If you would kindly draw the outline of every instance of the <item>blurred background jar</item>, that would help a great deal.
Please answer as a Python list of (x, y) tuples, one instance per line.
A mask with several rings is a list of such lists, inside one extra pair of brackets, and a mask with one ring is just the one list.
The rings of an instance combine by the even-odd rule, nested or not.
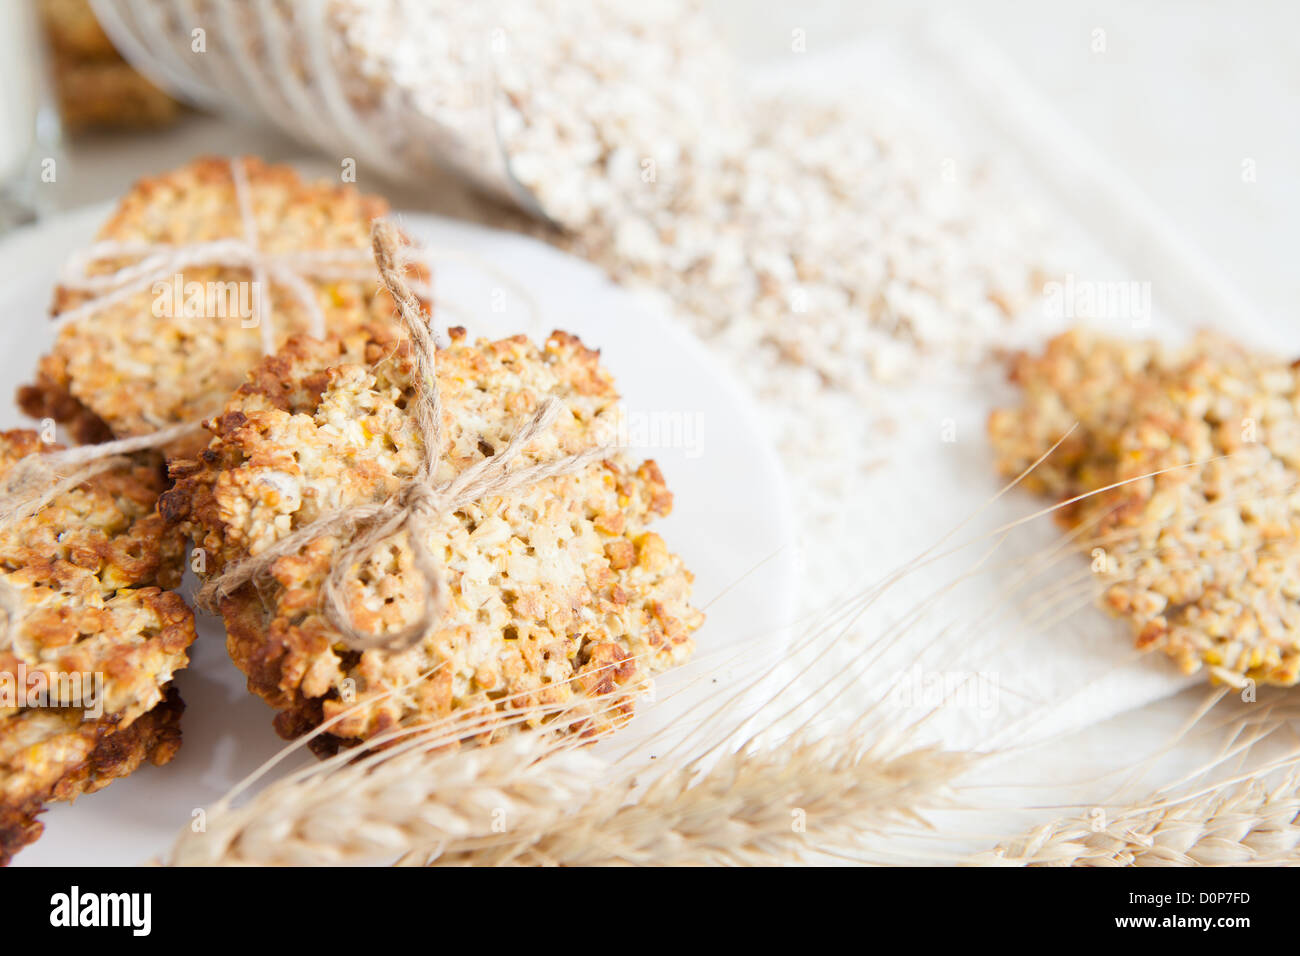
[(115, 137), (135, 138), (129, 134), (156, 132), (175, 123), (185, 108), (125, 61), (106, 34), (88, 0), (3, 0), (0, 4), (0, 233), (68, 205), (65, 185), (68, 175), (64, 145), (70, 139), (89, 139), (98, 149), (109, 147)]
[(43, 158), (51, 158), (58, 139), (58, 126), (48, 91), (48, 76), (36, 9), (28, 0), (0, 3), (0, 232), (34, 219), (39, 201), (40, 164)]

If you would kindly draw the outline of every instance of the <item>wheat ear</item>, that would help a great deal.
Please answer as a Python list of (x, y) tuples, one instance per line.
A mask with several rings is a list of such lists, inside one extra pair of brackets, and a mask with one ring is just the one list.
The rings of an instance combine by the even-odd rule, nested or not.
[(890, 754), (838, 733), (821, 739), (796, 738), (776, 747), (751, 746), (719, 758), (706, 771), (695, 761), (665, 772), (643, 787), (632, 778), (594, 792), (590, 799), (546, 829), (451, 842), (442, 851), (404, 862), (440, 865), (620, 865), (776, 864), (804, 861), (834, 847), (837, 854), (863, 846), (866, 839), (895, 824), (919, 819), (922, 811), (945, 803), (950, 781), (969, 765), (970, 755), (925, 748)]
[(430, 754), (427, 740), (402, 744), (320, 772), (303, 774), (274, 783), (243, 808), (225, 807), (209, 816), (205, 829), (185, 831), (172, 846), (168, 865), (323, 865), (392, 860), (415, 849), (481, 835), (524, 821), (531, 827), (546, 827), (572, 806), (588, 798), (604, 764), (583, 750), (558, 746), (556, 737), (528, 730), (489, 746), (452, 747)]
[[(430, 728), (398, 754), (387, 748), (360, 757), (343, 754), (312, 771), (275, 782), (237, 809), (233, 800), (305, 741), (291, 745), (211, 809), (205, 832), (192, 828), (177, 838), (166, 863), (249, 864), (358, 862), (403, 854), (406, 862), (704, 863), (789, 862), (844, 847), (860, 848), (867, 838), (944, 804), (951, 784), (979, 755), (865, 744), (867, 711), (848, 731), (816, 739), (803, 734), (766, 750), (752, 741), (741, 749), (680, 762), (674, 759), (645, 787), (627, 772), (604, 776), (594, 788), (591, 759), (552, 735), (525, 731), (491, 747), (445, 749), (486, 729), (484, 714), (459, 715)], [(928, 551), (863, 594), (835, 609), (789, 651), (793, 660), (835, 639), (881, 591), (924, 564)], [(770, 698), (767, 726), (804, 706), (835, 699), (852, 690), (856, 675), (842, 673), (813, 692), (787, 701), (788, 684)], [(769, 670), (718, 701), (712, 712), (691, 717), (697, 729), (728, 722), (726, 713), (773, 672)], [(553, 716), (523, 710), (511, 714), (505, 724), (522, 727)], [(676, 748), (699, 740), (693, 731)], [(494, 718), (492, 730), (506, 729)]]
[(1269, 787), (1253, 779), (1228, 781), (1187, 797), (1139, 805), (1112, 814), (1100, 807), (1081, 816), (1054, 820), (969, 861), (976, 865), (1053, 866), (1112, 866), (1273, 865), (1300, 864), (1300, 769), (1293, 761), (1281, 782)]

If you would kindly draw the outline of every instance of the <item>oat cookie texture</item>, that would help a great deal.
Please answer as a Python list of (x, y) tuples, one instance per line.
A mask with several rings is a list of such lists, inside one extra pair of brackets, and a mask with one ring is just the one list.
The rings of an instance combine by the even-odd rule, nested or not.
[[(50, 417), (66, 425), (80, 444), (136, 436), (215, 413), (265, 354), (262, 327), (250, 327), (255, 315), (253, 274), (246, 268), (193, 265), (160, 283), (60, 327), (54, 346), (39, 362), (36, 381), (19, 389), (19, 404), (32, 417)], [(370, 221), (388, 212), (385, 201), (329, 181), (305, 183), (291, 167), (238, 158), (246, 177), (258, 248), (273, 253), (315, 250), (369, 250)], [(163, 175), (142, 180), (128, 193), (100, 232), (98, 239), (177, 246), (245, 236), (229, 158), (203, 158)], [(345, 332), (392, 314), (391, 301), (375, 281), (307, 279), (330, 331)], [(275, 347), (309, 326), (302, 302), (274, 281), (263, 297)], [(59, 287), (51, 309), (55, 318), (95, 297), (90, 292)], [(138, 257), (92, 265), (96, 275), (138, 263)], [(173, 453), (201, 448), (200, 444), (170, 449)]]
[[(63, 492), (34, 514), (19, 517), (0, 526), (0, 579), (12, 597), (16, 611), (0, 632), (0, 674), (5, 692), (0, 701), (0, 861), (7, 862), (17, 849), (37, 838), (43, 830), (37, 816), (46, 803), (96, 791), (148, 761), (160, 765), (169, 761), (180, 744), (179, 719), (183, 706), (170, 681), (188, 663), (187, 649), (195, 637), (193, 613), (174, 589), (181, 583), (185, 541), (158, 516), (155, 505), (166, 480), (157, 454), (140, 456), (94, 475), (81, 485)], [(0, 432), (0, 479), (23, 458), (50, 450), (33, 431)]]
[[(322, 610), (322, 584), (341, 541), (326, 533), (220, 601), (231, 654), (254, 690), (277, 710), (276, 729), (289, 738), (345, 714), (315, 744), (325, 750), (454, 713), (482, 713), (489, 729), (503, 708), (562, 705), (594, 695), (617, 706), (594, 709), (566, 726), (590, 733), (612, 714), (625, 715), (644, 677), (686, 659), (703, 615), (690, 605), (691, 574), (648, 524), (670, 512), (673, 500), (654, 461), (634, 464), (617, 451), (579, 471), (486, 498), (436, 519), (428, 545), (445, 567), (449, 607), (441, 623), (413, 647), (350, 650)], [(391, 323), (323, 342), (300, 336), (260, 366), (209, 425), (213, 440), (196, 459), (171, 462), (175, 487), (163, 497), (159, 509), (209, 555), (209, 572), (219, 571), (336, 509), (384, 499), (419, 467), (423, 451), (409, 405), (414, 394), (409, 346)], [(472, 343), (456, 328), (436, 358), (446, 449), (434, 478), (441, 483), (503, 448), (549, 396), (564, 404), (559, 419), (525, 447), (512, 468), (553, 460), (612, 443), (617, 429), (617, 392), (597, 353), (558, 331), (539, 348), (523, 337)], [(427, 584), (415, 567), (405, 530), (370, 555), (349, 579), (343, 598), (355, 627), (368, 633), (396, 632), (420, 616)]]
[(1105, 608), (1129, 621), (1139, 649), (1163, 649), (1186, 674), (1204, 670), (1214, 679), (1239, 687), (1248, 680), (1286, 686), (1297, 684), (1300, 665), (1300, 372), (1294, 363), (1252, 351), (1208, 331), (1181, 348), (1108, 338), (1075, 329), (1052, 340), (1041, 356), (1018, 355), (1010, 377), (1024, 392), (1021, 406), (994, 412), (988, 426), (1001, 473), (1018, 475), (1078, 423), (1058, 449), (1026, 478), (1027, 486), (1064, 500), (1131, 479), (1139, 479), (1071, 504), (1058, 514), (1062, 523), (1078, 532), (1081, 544), (1106, 560), (1098, 565)]

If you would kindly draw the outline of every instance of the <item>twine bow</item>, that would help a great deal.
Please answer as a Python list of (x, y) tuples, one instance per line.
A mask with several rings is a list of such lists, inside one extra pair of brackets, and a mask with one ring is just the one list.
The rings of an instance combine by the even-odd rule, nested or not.
[[(58, 325), (79, 321), (125, 300), (192, 267), (230, 267), (251, 271), (256, 289), (268, 289), (268, 280), (288, 290), (307, 315), (309, 332), (318, 339), (326, 335), (326, 318), (307, 277), (330, 280), (370, 282), (374, 273), (370, 252), (363, 247), (344, 249), (269, 251), (261, 249), (244, 159), (230, 158), (230, 170), (243, 236), (176, 245), (135, 240), (101, 240), (70, 257), (59, 280), (66, 289), (92, 294), (93, 298), (56, 316)], [(257, 293), (251, 300), (253, 324), (260, 329), (262, 351), (269, 355), (275, 351), (276, 337), (268, 299)], [(125, 258), (136, 259), (132, 264), (105, 274), (93, 274), (92, 266)]]
[[(547, 398), (500, 452), (475, 463), (444, 483), (435, 481), (436, 469), (444, 454), (446, 438), (442, 424), (442, 402), (436, 379), (436, 347), (429, 321), (404, 276), (398, 257), (401, 246), (395, 227), (381, 220), (373, 223), (372, 234), (375, 261), (409, 335), (410, 353), (414, 368), (415, 396), (410, 406), (425, 455), (414, 475), (407, 479), (384, 501), (347, 507), (325, 515), (253, 556), (237, 562), (204, 584), (197, 597), (204, 606), (215, 609), (219, 600), (266, 571), (280, 558), (294, 554), (312, 540), (326, 534), (355, 539), (336, 555), (322, 589), (326, 616), (348, 646), (358, 651), (379, 647), (397, 651), (413, 646), (440, 623), (447, 609), (447, 583), (442, 561), (432, 552), (428, 541), (439, 518), (491, 495), (502, 495), (553, 477), (574, 473), (609, 455), (611, 446), (600, 446), (553, 461), (514, 469), (509, 467), (522, 450), (550, 427), (564, 406), (555, 398)], [(353, 623), (342, 596), (348, 574), (380, 543), (405, 531), (417, 570), (425, 583), (425, 601), (419, 618), (400, 630), (379, 635), (362, 633)]]
[[(339, 533), (357, 537), (339, 556), (325, 583), (326, 615), (351, 647), (410, 646), (441, 620), (447, 606), (444, 571), (428, 547), (429, 527), (440, 517), (491, 494), (502, 494), (547, 478), (575, 472), (609, 453), (604, 446), (550, 463), (510, 471), (509, 466), (522, 449), (552, 423), (561, 406), (549, 398), (501, 452), (469, 468), (444, 485), (435, 484), (434, 473), (442, 452), (441, 403), (435, 380), (435, 342), (415, 294), (397, 265), (398, 235), (393, 225), (376, 221), (373, 227), (374, 257), (408, 331), (417, 374), (415, 417), (427, 456), (416, 474), (387, 501), (344, 509), (324, 517), (208, 581), (198, 592), (199, 603), (209, 607), (321, 533)], [(271, 252), (261, 249), (244, 160), (231, 158), (230, 170), (243, 236), (175, 245), (134, 240), (102, 240), (70, 257), (59, 282), (69, 290), (91, 294), (90, 299), (56, 316), (60, 326), (88, 318), (194, 266), (239, 268), (251, 272), (259, 290), (272, 282), (286, 289), (304, 309), (312, 336), (325, 338), (326, 320), (308, 278), (371, 282), (375, 271), (370, 251), (362, 248)], [(22, 459), (0, 484), (0, 530), (37, 512), (59, 495), (124, 462), (123, 454), (161, 446), (201, 428), (201, 422), (187, 422), (137, 437)], [(429, 587), (421, 618), (396, 634), (366, 635), (354, 628), (341, 597), (346, 572), (380, 542), (406, 530), (418, 569)], [(0, 646), (11, 642), (20, 611), (17, 591), (0, 576), (0, 610), (7, 617), (0, 631)], [(264, 354), (274, 354), (277, 339), (268, 301), (255, 294), (252, 304)], [(131, 264), (97, 275), (95, 265), (133, 259)], [(448, 257), (475, 259), (450, 250)], [(493, 274), (490, 265), (476, 263)]]

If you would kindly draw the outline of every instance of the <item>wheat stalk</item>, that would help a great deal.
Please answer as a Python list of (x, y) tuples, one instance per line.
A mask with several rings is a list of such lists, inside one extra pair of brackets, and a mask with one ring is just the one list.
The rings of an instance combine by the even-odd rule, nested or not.
[[(366, 755), (341, 754), (317, 768), (273, 783), (240, 808), (233, 801), (247, 783), (212, 807), (205, 831), (181, 834), (166, 863), (342, 863), (401, 857), (405, 863), (700, 864), (789, 863), (832, 853), (871, 863), (871, 839), (923, 821), (925, 811), (948, 805), (953, 781), (973, 765), (980, 755), (904, 745), (908, 735), (883, 734), (867, 724), (874, 708), (868, 707), (849, 729), (815, 737), (807, 728), (830, 702), (854, 691), (859, 671), (870, 668), (871, 653), (850, 669), (833, 675), (807, 696), (791, 695), (795, 679), (768, 694), (754, 730), (740, 746), (715, 745), (698, 756), (686, 756), (714, 724), (772, 672), (724, 694), (713, 713), (686, 721), (692, 728), (659, 763), (639, 770), (659, 770), (647, 783), (617, 765), (608, 774), (570, 738), (528, 729), (541, 715), (521, 710), (502, 725), (498, 711), (492, 726), (525, 728), (488, 747), (454, 745), (482, 731), (483, 714), (454, 717), (414, 733), (405, 729), (393, 741), (370, 741)], [(805, 672), (884, 590), (942, 555), (939, 542), (872, 588), (830, 612), (788, 654), (791, 662), (808, 654)], [(757, 743), (782, 720), (798, 712), (803, 729), (776, 746)], [(891, 628), (879, 641), (887, 645), (902, 635)]]
[(926, 748), (866, 746), (861, 727), (819, 739), (804, 735), (778, 746), (762, 746), (754, 735), (739, 749), (719, 755), (721, 744), (690, 760), (672, 762), (646, 786), (638, 782), (636, 771), (607, 766), (581, 749), (581, 738), (526, 727), (537, 715), (523, 707), (506, 722), (517, 731), (486, 746), (457, 746), (483, 724), (482, 714), (440, 721), (418, 731), (404, 730), (371, 742), (375, 748), (359, 757), (346, 753), (266, 786), (242, 807), (233, 804), (244, 788), (275, 766), (268, 764), (211, 808), (202, 827), (183, 831), (163, 862), (169, 865), (298, 865), (354, 863), (397, 858), (509, 862), (520, 856), (574, 863), (766, 862), (805, 857), (831, 844), (848, 846), (894, 822), (919, 819), (922, 811), (943, 802), (949, 782), (972, 763), (975, 756)]
[(719, 758), (706, 771), (698, 760), (665, 771), (644, 787), (631, 778), (596, 791), (586, 803), (545, 830), (459, 841), (409, 863), (496, 865), (521, 864), (578, 865), (751, 865), (801, 862), (831, 850), (841, 854), (898, 823), (919, 821), (924, 810), (945, 803), (951, 781), (973, 762), (970, 755), (927, 748), (887, 752), (847, 735), (838, 734), (814, 740), (802, 736), (777, 747), (750, 746)]
[(1091, 866), (1300, 865), (1300, 770), (1292, 759), (1281, 782), (1269, 786), (1252, 779), (1225, 781), (1184, 798), (1159, 800), (1126, 808), (1112, 815), (1100, 807), (1082, 815), (1052, 821), (969, 861), (976, 865), (1049, 866)]
[[(597, 697), (576, 697), (566, 705), (488, 706), (469, 707), (423, 725), (402, 727), (272, 782), (238, 807), (235, 801), (287, 759), (366, 702), (359, 703), (281, 750), (204, 812), (179, 836), (161, 862), (166, 865), (333, 865), (391, 860), (419, 849), (489, 832), (522, 819), (541, 827), (587, 797), (605, 765), (580, 747), (625, 722), (624, 698), (618, 694)], [(596, 718), (609, 718), (588, 736), (563, 732), (563, 728)]]
[[(266, 786), (242, 807), (233, 804), (244, 788), (273, 769), (270, 762), (211, 809), (204, 828), (183, 832), (163, 862), (173, 865), (272, 865), (339, 864), (398, 858), (508, 862), (520, 856), (574, 863), (770, 862), (809, 855), (831, 844), (848, 846), (894, 822), (919, 819), (923, 810), (941, 803), (951, 780), (975, 760), (973, 755), (891, 744), (866, 745), (862, 726), (816, 739), (805, 733), (776, 747), (759, 744), (764, 723), (736, 750), (719, 743), (692, 758), (664, 759), (665, 770), (644, 786), (634, 769), (607, 766), (581, 749), (582, 738), (528, 726), (538, 718), (533, 707), (492, 716), (491, 728), (515, 730), (488, 746), (456, 745), (484, 728), (485, 715), (473, 712), (375, 740), (361, 757), (346, 753)], [(724, 700), (663, 757), (701, 735), (730, 705)], [(592, 703), (616, 708), (615, 702), (580, 701), (578, 711), (589, 715)]]
[(415, 849), (480, 836), (523, 820), (529, 827), (546, 827), (568, 808), (588, 798), (604, 764), (582, 750), (563, 747), (557, 737), (528, 730), (489, 746), (450, 747), (431, 754), (428, 733), (357, 760), (279, 781), (263, 790), (246, 807), (215, 807), (201, 830), (189, 829), (178, 838), (165, 862), (171, 865), (325, 865), (390, 860)]
[[(602, 764), (580, 749), (585, 739), (553, 732), (574, 717), (590, 718), (609, 711), (618, 727), (623, 698), (574, 699), (567, 707), (521, 707), (505, 710), (469, 708), (422, 728), (405, 728), (366, 743), (366, 753), (344, 752), (319, 765), (267, 785), (240, 807), (235, 800), (289, 755), (332, 725), (332, 720), (284, 750), (206, 812), (203, 825), (183, 832), (162, 862), (173, 865), (336, 864), (389, 859), (501, 842), (503, 826), (511, 840), (565, 830), (573, 813), (587, 810), (587, 822), (618, 810), (626, 797), (639, 791), (633, 770), (615, 764), (601, 776)], [(835, 697), (850, 690), (853, 676), (842, 673), (809, 697), (787, 698), (788, 684), (775, 691), (747, 744), (720, 758), (706, 775), (700, 769), (725, 747), (721, 742), (690, 758), (705, 738), (729, 739), (722, 727), (736, 731), (748, 722), (739, 711), (745, 695), (775, 674), (776, 664), (681, 717), (692, 729), (661, 753), (666, 773), (642, 795), (662, 808), (685, 791), (689, 805), (669, 815), (679, 833), (704, 834), (709, 817), (725, 824), (727, 836), (716, 852), (746, 853), (738, 834), (748, 820), (750, 842), (762, 850), (791, 835), (791, 809), (801, 809), (825, 831), (836, 817), (861, 823), (904, 818), (919, 811), (921, 799), (966, 765), (956, 756), (928, 751), (904, 754), (864, 749), (862, 726), (833, 740), (804, 741), (767, 753), (754, 740), (774, 720), (820, 697)], [(855, 616), (856, 606), (840, 608), (789, 650), (796, 657), (835, 637), (834, 619)], [(490, 729), (496, 742), (486, 746), (458, 746)], [(682, 826), (683, 812), (700, 827)], [(689, 783), (700, 775), (702, 788)]]

